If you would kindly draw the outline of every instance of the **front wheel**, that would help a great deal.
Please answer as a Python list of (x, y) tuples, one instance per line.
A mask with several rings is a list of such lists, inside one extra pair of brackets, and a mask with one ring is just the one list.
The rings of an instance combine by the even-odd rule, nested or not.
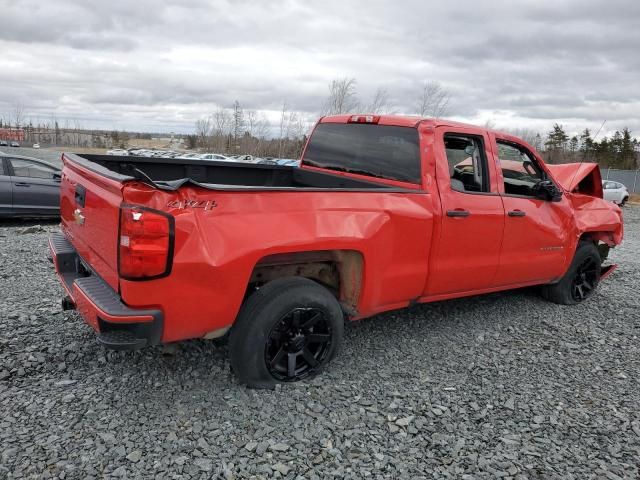
[(594, 293), (600, 279), (601, 265), (602, 261), (597, 248), (592, 242), (580, 242), (573, 260), (567, 272), (557, 283), (544, 286), (541, 292), (545, 298), (555, 303), (567, 305), (571, 305), (579, 303), (585, 300)]
[(624, 197), (620, 203), (619, 206), (622, 207), (627, 203), (628, 199), (628, 197)]
[(276, 383), (293, 382), (310, 378), (320, 373), (338, 351), (343, 337), (344, 317), (338, 301), (328, 290), (315, 282), (301, 277), (291, 277), (272, 281), (255, 291), (244, 304), (230, 334), (229, 347), (231, 365), (240, 382), (255, 388), (272, 388)]

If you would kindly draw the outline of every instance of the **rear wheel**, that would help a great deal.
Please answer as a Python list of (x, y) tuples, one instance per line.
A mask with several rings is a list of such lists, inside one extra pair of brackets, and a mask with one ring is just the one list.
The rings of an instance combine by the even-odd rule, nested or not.
[(571, 265), (566, 273), (557, 283), (544, 286), (542, 292), (543, 296), (547, 299), (555, 303), (567, 305), (571, 305), (579, 303), (585, 300), (593, 294), (599, 282), (601, 269), (601, 258), (597, 248), (592, 242), (581, 242), (578, 247)]
[(298, 381), (313, 377), (322, 371), (339, 349), (343, 337), (344, 318), (338, 301), (327, 289), (308, 279), (296, 277), (273, 280), (253, 293), (244, 304), (230, 334), (229, 344), (231, 365), (239, 380), (251, 387), (270, 388), (277, 383)]

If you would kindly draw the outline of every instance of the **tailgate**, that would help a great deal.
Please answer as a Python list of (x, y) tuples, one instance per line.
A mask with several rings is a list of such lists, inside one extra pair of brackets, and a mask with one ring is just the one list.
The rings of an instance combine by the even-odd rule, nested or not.
[(105, 177), (73, 161), (73, 155), (63, 154), (63, 168), (61, 184), (61, 197), (60, 206), (62, 230), (86, 264), (116, 291), (118, 291), (118, 248), (119, 209), (122, 202), (122, 183)]

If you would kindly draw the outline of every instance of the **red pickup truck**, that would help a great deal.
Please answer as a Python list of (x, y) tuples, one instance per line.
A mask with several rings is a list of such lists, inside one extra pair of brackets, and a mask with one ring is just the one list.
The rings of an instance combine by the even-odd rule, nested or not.
[(77, 309), (105, 346), (122, 350), (194, 338), (215, 338), (229, 333), (230, 363), (241, 382), (258, 387), (304, 379), (319, 372), (339, 350), (345, 318), (354, 320), (420, 303), (537, 285), (548, 300), (569, 305), (586, 299), (614, 266), (603, 265), (609, 249), (622, 241), (621, 208), (603, 200), (600, 173), (594, 164), (547, 166), (531, 146), (513, 136), (455, 122), (399, 116), (343, 115), (322, 118), (316, 125), (302, 155), (301, 168), (191, 160), (64, 154), (61, 188), (61, 232), (51, 235), (50, 247), (57, 273), (66, 292), (63, 307)]

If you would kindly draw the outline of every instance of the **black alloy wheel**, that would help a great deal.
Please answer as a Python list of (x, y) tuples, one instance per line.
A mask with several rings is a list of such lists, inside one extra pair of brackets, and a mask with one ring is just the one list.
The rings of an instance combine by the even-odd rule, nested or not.
[(273, 388), (276, 384), (310, 379), (323, 371), (338, 352), (342, 341), (344, 329), (344, 315), (338, 300), (333, 293), (323, 286), (312, 280), (300, 277), (287, 277), (273, 280), (255, 290), (245, 301), (231, 330), (229, 338), (229, 353), (231, 366), (240, 382), (252, 388)]
[(315, 308), (295, 308), (280, 319), (274, 326), (269, 334), (265, 352), (265, 360), (270, 374), (279, 381), (286, 382), (298, 381), (314, 374), (317, 368), (322, 365), (331, 349), (332, 335), (331, 325), (322, 310)]
[(585, 299), (593, 293), (597, 284), (598, 276), (598, 268), (596, 261), (593, 257), (588, 257), (577, 267), (571, 286), (571, 291), (572, 297), (575, 301), (579, 302)]

